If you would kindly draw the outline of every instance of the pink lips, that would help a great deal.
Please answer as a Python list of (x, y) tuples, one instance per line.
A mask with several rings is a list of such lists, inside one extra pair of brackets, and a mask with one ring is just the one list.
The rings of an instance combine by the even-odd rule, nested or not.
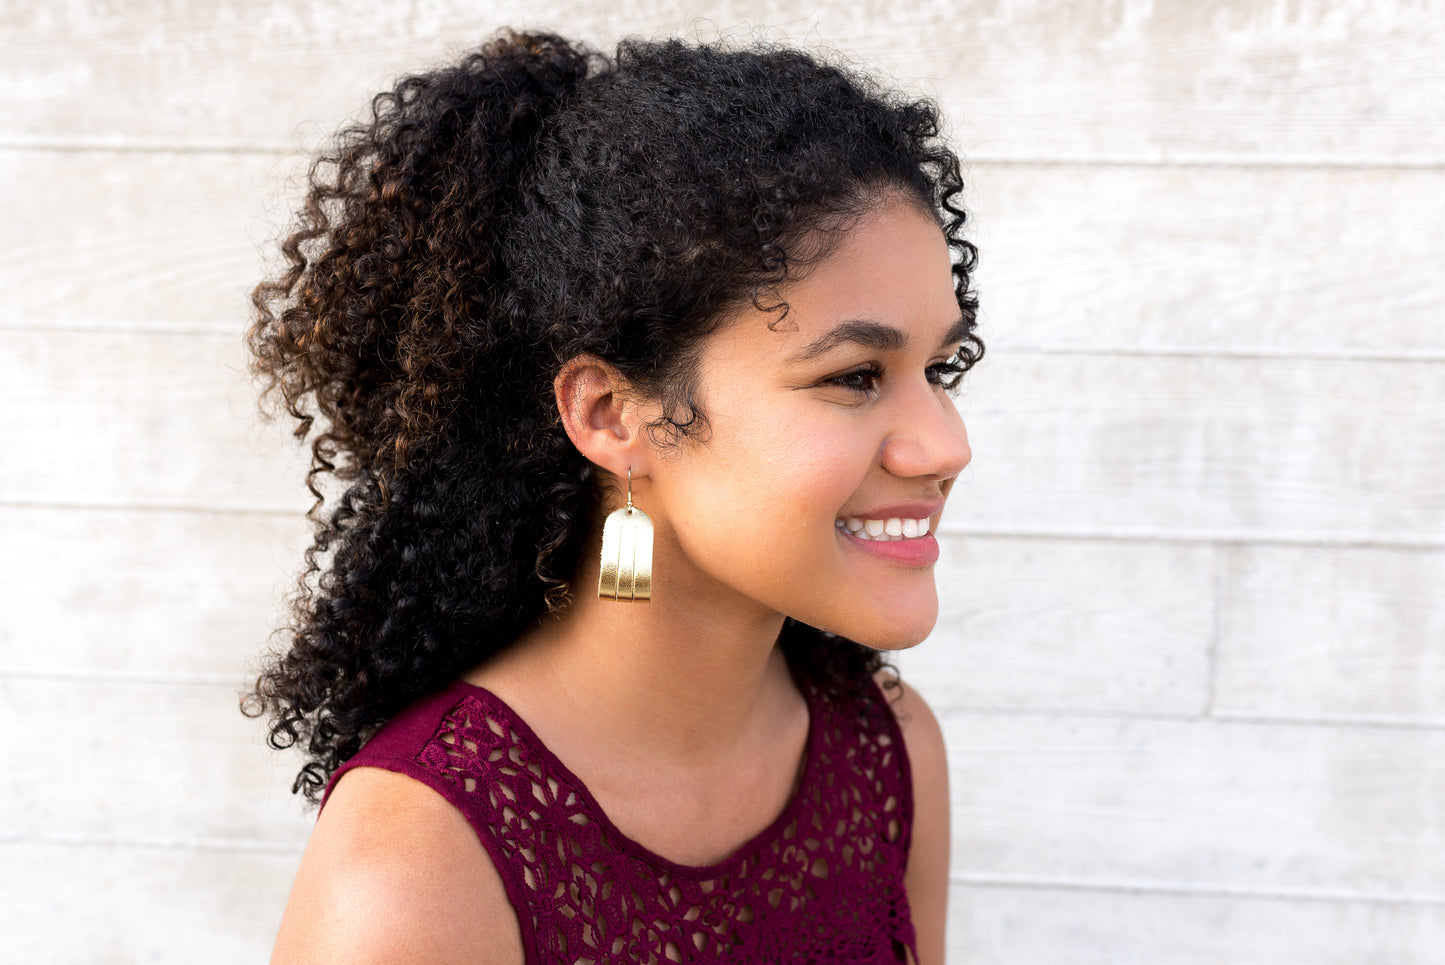
[(906, 566), (917, 567), (932, 565), (937, 561), (939, 554), (938, 542), (932, 533), (925, 536), (908, 539), (883, 541), (861, 539), (844, 529), (839, 529), (839, 533), (851, 546), (887, 561)]

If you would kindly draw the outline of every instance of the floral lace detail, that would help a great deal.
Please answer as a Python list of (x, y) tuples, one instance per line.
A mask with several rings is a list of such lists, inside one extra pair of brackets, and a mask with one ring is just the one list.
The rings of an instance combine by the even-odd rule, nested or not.
[(680, 866), (655, 855), (617, 830), (582, 784), (505, 704), (485, 690), (469, 687), (414, 760), (424, 769), (452, 785), (452, 794), (492, 855), (518, 914), (530, 962), (578, 964), (690, 962), (882, 963), (903, 961), (915, 942), (903, 881), (912, 818), (908, 766), (897, 727), (881, 693), (842, 709), (812, 697), (808, 756), (800, 786), (782, 816), (723, 862), (705, 867)]

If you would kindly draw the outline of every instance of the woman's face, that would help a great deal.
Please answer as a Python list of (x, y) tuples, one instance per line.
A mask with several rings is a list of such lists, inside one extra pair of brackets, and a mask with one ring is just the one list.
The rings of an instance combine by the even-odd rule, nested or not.
[(942, 383), (952, 372), (949, 362), (964, 335), (945, 240), (938, 224), (900, 196), (892, 193), (867, 213), (806, 276), (783, 287), (787, 318), (749, 308), (704, 341), (697, 397), (711, 429), (704, 439), (658, 455), (636, 502), (656, 522), (656, 599), (666, 596), (746, 620), (780, 614), (879, 648), (909, 647), (924, 638), (936, 622), (938, 600), (932, 570), (939, 551), (934, 535), (947, 493), (971, 456), (964, 425)]

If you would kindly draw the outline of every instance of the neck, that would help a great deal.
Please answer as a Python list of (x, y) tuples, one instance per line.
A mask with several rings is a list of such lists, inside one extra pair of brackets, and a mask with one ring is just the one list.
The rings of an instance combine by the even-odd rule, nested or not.
[(500, 697), (535, 707), (516, 707), (527, 718), (544, 708), (547, 717), (564, 720), (629, 755), (657, 761), (693, 762), (722, 759), (747, 742), (760, 720), (776, 719), (780, 709), (797, 699), (786, 663), (776, 643), (783, 621), (782, 615), (700, 598), (703, 594), (676, 583), (660, 588), (651, 603), (628, 603), (600, 600), (595, 596), (596, 563), (576, 574), (574, 603), (565, 610), (545, 616), (504, 653), (468, 677), (479, 685), (513, 691)]

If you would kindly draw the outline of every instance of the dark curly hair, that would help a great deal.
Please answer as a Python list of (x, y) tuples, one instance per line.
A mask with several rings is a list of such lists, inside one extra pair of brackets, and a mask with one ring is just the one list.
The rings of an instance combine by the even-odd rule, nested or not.
[[(550, 34), (504, 33), (454, 66), (405, 78), (372, 101), (369, 120), (347, 128), (313, 164), (300, 220), (282, 246), (286, 268), (254, 290), (255, 320), (247, 336), (255, 371), (311, 441), (312, 542), (282, 650), (272, 655), (242, 705), (250, 715), (270, 715), (269, 744), (278, 749), (303, 743), (308, 759), (292, 787), (314, 800), (330, 775), (390, 716), (507, 645), (549, 608), (563, 606), (600, 498), (590, 465), (570, 443), (557, 414), (551, 384), (563, 362), (583, 352), (601, 356), (663, 406), (667, 416), (652, 429), (662, 444), (702, 443), (707, 418), (693, 399), (697, 347), (730, 308), (749, 303), (781, 310), (778, 287), (820, 253), (814, 240), (831, 236), (892, 188), (937, 216), (951, 250), (957, 302), (972, 323), (974, 247), (963, 238), (959, 160), (940, 140), (936, 106), (883, 91), (866, 78), (797, 50), (626, 41), (610, 59)], [(779, 640), (798, 679), (834, 691), (860, 688), (882, 663), (878, 652), (789, 619)], [(955, 360), (961, 372), (980, 359), (984, 346), (971, 333)]]

